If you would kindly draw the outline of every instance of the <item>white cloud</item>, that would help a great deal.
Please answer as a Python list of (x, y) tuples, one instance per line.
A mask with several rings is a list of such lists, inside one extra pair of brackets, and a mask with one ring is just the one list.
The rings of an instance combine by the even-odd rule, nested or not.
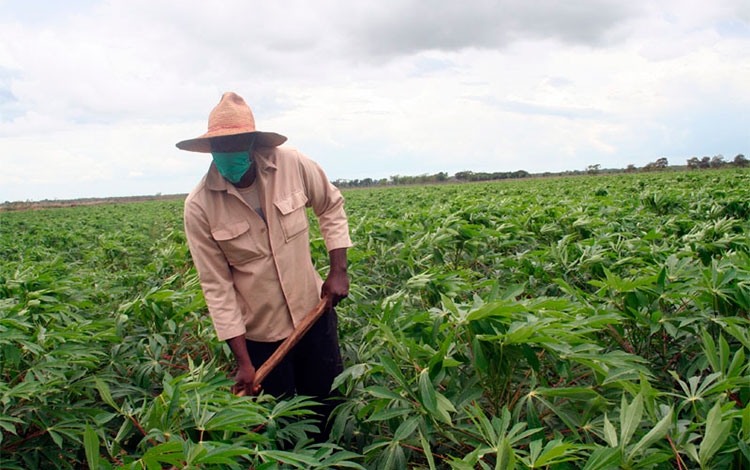
[(115, 0), (103, 3), (81, 3), (71, 10), (47, 11), (45, 17), (31, 21), (19, 1), (0, 18), (0, 200), (13, 199), (189, 191), (205, 171), (208, 157), (176, 151), (174, 142), (203, 133), (208, 113), (225, 90), (236, 90), (252, 105), (259, 128), (286, 134), (291, 143), (321, 162), (332, 179), (443, 171), (525, 169), (531, 171), (579, 169), (596, 162), (606, 166), (640, 165), (666, 154), (674, 160), (700, 153), (748, 154), (748, 119), (744, 111), (750, 103), (750, 15), (746, 2), (685, 2), (636, 3), (626, 8), (604, 0), (548, 3), (545, 8), (532, 9), (522, 2), (489, 0), (464, 4), (438, 2), (429, 11), (410, 2), (388, 5), (381, 2), (254, 3), (156, 2)]

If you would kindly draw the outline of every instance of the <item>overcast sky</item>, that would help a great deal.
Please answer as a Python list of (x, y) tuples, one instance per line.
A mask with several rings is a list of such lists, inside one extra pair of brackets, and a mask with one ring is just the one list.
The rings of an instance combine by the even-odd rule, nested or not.
[(331, 180), (456, 171), (561, 171), (598, 163), (605, 167), (641, 166), (664, 155), (675, 165), (692, 156), (723, 154), (728, 159), (750, 150), (750, 1), (540, 1), (518, 0), (292, 1), (288, 2), (152, 0), (67, 1), (0, 0), (0, 200), (31, 200), (189, 192), (207, 170), (211, 155), (178, 151), (175, 142), (205, 133), (208, 114), (225, 91), (236, 91), (253, 108), (258, 128), (287, 135), (289, 144), (321, 163)]

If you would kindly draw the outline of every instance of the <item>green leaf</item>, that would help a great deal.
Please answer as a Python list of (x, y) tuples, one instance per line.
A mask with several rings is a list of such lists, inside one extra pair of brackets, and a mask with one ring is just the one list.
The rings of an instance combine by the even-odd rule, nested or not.
[(176, 413), (179, 408), (180, 394), (180, 382), (178, 382), (172, 391), (171, 395), (171, 399), (167, 410), (166, 417), (166, 422), (167, 424), (171, 423), (172, 417), (176, 416)]
[(604, 437), (607, 443), (612, 447), (617, 447), (618, 443), (618, 439), (615, 428), (608, 419), (607, 415), (605, 413), (603, 429), (604, 433)]
[(375, 412), (365, 420), (369, 422), (374, 421), (381, 421), (390, 419), (396, 417), (405, 415), (413, 412), (413, 409), (409, 408), (385, 408)]
[(380, 360), (381, 360), (381, 364), (384, 368), (386, 372), (398, 381), (400, 385), (406, 389), (408, 389), (408, 384), (406, 380), (401, 371), (395, 362), (390, 357), (386, 356), (382, 356)]
[(445, 423), (450, 425), (452, 423), (451, 418), (449, 412), (454, 412), (455, 414), (456, 410), (452, 402), (441, 393), (436, 391), (437, 403), (437, 407), (438, 415), (441, 421)]
[(254, 453), (251, 449), (245, 447), (233, 446), (229, 446), (225, 444), (214, 443), (221, 446), (210, 450), (204, 455), (192, 460), (192, 464), (221, 464), (232, 465), (236, 463), (236, 459), (232, 458), (242, 455), (250, 455)]
[(515, 468), (515, 455), (513, 450), (508, 439), (504, 437), (497, 450), (495, 470), (511, 470)]
[(718, 401), (709, 412), (706, 422), (705, 434), (699, 448), (698, 453), (701, 465), (706, 465), (712, 457), (721, 447), (728, 437), (731, 429), (731, 421), (723, 422), (721, 407)]
[(355, 380), (360, 377), (366, 372), (368, 368), (367, 364), (356, 364), (349, 367), (340, 373), (334, 380), (331, 386), (331, 390), (336, 390), (350, 377)]
[(643, 410), (643, 396), (639, 393), (634, 399), (632, 403), (629, 406), (624, 393), (622, 397), (620, 419), (621, 432), (620, 437), (620, 446), (623, 447), (627, 445), (641, 421)]
[(402, 401), (403, 397), (396, 393), (384, 387), (376, 385), (374, 385), (364, 389), (364, 391), (369, 393), (377, 398), (381, 398), (392, 399)]
[(51, 429), (47, 429), (48, 433), (56, 445), (61, 449), (63, 448), (63, 441), (61, 435)]
[(627, 459), (629, 462), (642, 449), (648, 449), (651, 444), (658, 440), (663, 438), (666, 434), (671, 425), (671, 422), (673, 414), (673, 410), (670, 408), (669, 412), (644, 436), (640, 440), (637, 444), (635, 444), (628, 454)]
[(150, 448), (144, 453), (140, 460), (146, 465), (148, 469), (161, 470), (162, 468), (159, 462), (168, 463), (174, 465), (179, 465), (181, 460), (184, 460), (183, 447), (181, 442), (169, 441)]
[(484, 353), (481, 342), (476, 335), (472, 340), (472, 349), (474, 357), (474, 365), (478, 373), (483, 374), (487, 374), (489, 367), (489, 361)]
[(425, 457), (427, 459), (428, 465), (430, 470), (436, 470), (435, 462), (428, 439), (424, 435), (422, 431), (421, 426), (419, 430), (418, 428), (418, 433)]
[(419, 387), (422, 403), (426, 409), (433, 415), (438, 415), (436, 392), (428, 373), (428, 369), (423, 369), (419, 378)]
[(91, 426), (87, 422), (84, 433), (84, 446), (87, 463), (90, 470), (99, 470), (99, 461), (100, 457), (99, 450), (99, 440), (98, 436)]
[(750, 462), (750, 447), (747, 443), (742, 441), (738, 441), (738, 446), (740, 450), (744, 456), (747, 461)]
[(419, 422), (420, 417), (416, 416), (408, 419), (402, 422), (397, 429), (394, 434), (393, 439), (395, 441), (402, 441), (409, 437), (413, 433), (417, 426)]
[(564, 443), (560, 440), (553, 440), (548, 443), (541, 454), (534, 462), (534, 467), (542, 467), (551, 463), (557, 458), (567, 453), (567, 452), (573, 445), (568, 443)]
[(718, 356), (716, 352), (716, 348), (715, 343), (713, 339), (706, 329), (703, 329), (701, 333), (702, 340), (704, 353), (706, 357), (714, 372), (721, 372), (720, 364)]
[(617, 459), (620, 453), (620, 448), (611, 448), (598, 447), (590, 456), (582, 470), (607, 470), (617, 468), (621, 467), (616, 463), (621, 459)]
[(97, 378), (95, 380), (95, 385), (105, 403), (109, 404), (112, 407), (120, 413), (120, 409), (112, 398), (109, 386), (104, 382)]

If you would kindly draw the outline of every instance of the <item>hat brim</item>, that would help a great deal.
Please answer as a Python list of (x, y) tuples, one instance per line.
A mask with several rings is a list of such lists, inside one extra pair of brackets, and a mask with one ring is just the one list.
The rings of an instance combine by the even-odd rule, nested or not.
[(182, 141), (176, 144), (177, 148), (188, 151), (203, 153), (211, 153), (210, 143), (209, 139), (213, 137), (219, 137), (232, 135), (249, 134), (256, 134), (256, 145), (264, 147), (276, 147), (286, 142), (287, 138), (281, 134), (270, 132), (253, 131), (251, 132), (244, 132), (237, 129), (219, 129), (219, 130), (208, 132), (196, 138)]

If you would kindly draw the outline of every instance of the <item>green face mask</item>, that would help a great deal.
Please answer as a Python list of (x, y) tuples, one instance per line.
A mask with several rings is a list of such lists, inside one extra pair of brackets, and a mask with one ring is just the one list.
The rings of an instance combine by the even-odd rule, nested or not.
[(239, 152), (231, 152), (227, 153), (221, 152), (212, 152), (213, 159), (216, 166), (221, 175), (232, 183), (238, 183), (242, 177), (250, 168), (253, 162), (251, 162), (248, 151), (241, 151)]

